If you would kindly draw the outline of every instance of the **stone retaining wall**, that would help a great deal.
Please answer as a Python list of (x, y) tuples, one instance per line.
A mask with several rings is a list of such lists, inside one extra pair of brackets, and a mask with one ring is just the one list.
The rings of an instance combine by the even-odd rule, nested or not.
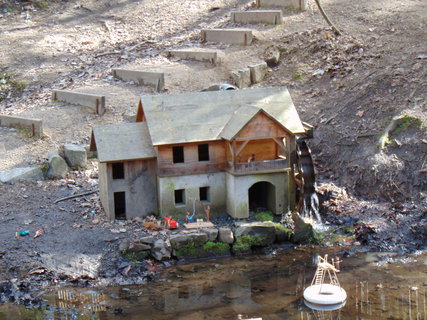
[(258, 247), (267, 247), (277, 243), (291, 242), (294, 243), (307, 241), (313, 234), (311, 225), (307, 224), (293, 230), (289, 229), (278, 223), (268, 222), (259, 222), (241, 223), (237, 222), (237, 227), (203, 228), (193, 231), (188, 230), (176, 231), (162, 237), (147, 236), (136, 240), (126, 239), (120, 245), (119, 249), (124, 256), (131, 260), (151, 257), (159, 261), (167, 260), (172, 258), (179, 259), (195, 259), (236, 255), (248, 254)]

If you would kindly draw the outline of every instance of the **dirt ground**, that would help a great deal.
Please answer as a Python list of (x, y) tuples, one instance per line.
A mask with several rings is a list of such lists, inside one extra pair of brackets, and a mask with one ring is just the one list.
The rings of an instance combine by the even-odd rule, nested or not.
[[(308, 0), (308, 11), (285, 13), (283, 26), (255, 25), (249, 27), (257, 31), (254, 43), (249, 47), (225, 45), (199, 44), (199, 30), (203, 28), (238, 27), (230, 22), (230, 11), (250, 9), (253, 1), (221, 0), (195, 0), (185, 1), (85, 0), (48, 3), (46, 7), (29, 2), (21, 3), (22, 11), (11, 12), (4, 0), (0, 17), (0, 71), (9, 73), (28, 85), (22, 94), (14, 93), (0, 101), (0, 113), (22, 115), (44, 119), (45, 136), (41, 141), (25, 137), (18, 131), (0, 127), (0, 170), (45, 162), (49, 151), (58, 149), (64, 143), (88, 143), (92, 125), (127, 121), (134, 112), (140, 94), (154, 94), (150, 89), (115, 80), (111, 75), (111, 67), (145, 68), (166, 71), (166, 92), (199, 91), (210, 84), (232, 80), (229, 72), (263, 60), (268, 50), (280, 50), (280, 63), (270, 68), (267, 78), (257, 86), (287, 85), (302, 119), (315, 126), (314, 139), (309, 142), (316, 164), (319, 191), (324, 201), (322, 216), (335, 225), (359, 225), (361, 241), (379, 250), (414, 250), (426, 248), (427, 176), (427, 76), (427, 3), (423, 0), (359, 0), (322, 0), (325, 10), (343, 34), (337, 37), (326, 25), (313, 1)], [(94, 162), (87, 171), (73, 172), (65, 180), (33, 182), (0, 185), (0, 238), (3, 244), (0, 259), (2, 277), (21, 277), (39, 266), (57, 274), (78, 275), (84, 268), (84, 262), (89, 262), (95, 270), (84, 270), (87, 275), (96, 270), (107, 275), (117, 262), (117, 238), (130, 236), (134, 228), (105, 222), (96, 195), (55, 203), (56, 199), (81, 191), (94, 189), (97, 185), (97, 166)], [(51, 101), (51, 90), (60, 88), (103, 93), (107, 99), (107, 113), (100, 118), (77, 106)], [(169, 60), (164, 50), (189, 46), (210, 47), (222, 50), (222, 61), (217, 67), (204, 63)], [(381, 150), (378, 146), (379, 138), (394, 116), (408, 116), (409, 122), (392, 132), (387, 146)], [(41, 237), (14, 239), (15, 228), (28, 229), (33, 233), (42, 227), (45, 232)]]

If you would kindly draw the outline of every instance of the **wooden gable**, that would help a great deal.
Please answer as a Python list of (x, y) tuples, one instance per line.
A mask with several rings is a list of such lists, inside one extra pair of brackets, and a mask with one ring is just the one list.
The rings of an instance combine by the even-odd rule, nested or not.
[(138, 122), (144, 122), (145, 120), (145, 115), (142, 104), (141, 99), (138, 104), (137, 112), (135, 121)]
[(277, 121), (272, 118), (263, 111), (261, 111), (250, 120), (240, 131), (234, 138), (233, 140), (255, 140), (260, 139), (279, 138), (283, 138), (292, 134)]

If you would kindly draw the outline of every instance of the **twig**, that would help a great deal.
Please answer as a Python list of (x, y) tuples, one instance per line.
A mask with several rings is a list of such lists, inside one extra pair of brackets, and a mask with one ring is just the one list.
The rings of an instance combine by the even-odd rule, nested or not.
[(98, 192), (98, 190), (94, 190), (96, 191), (91, 191), (83, 193), (77, 194), (70, 196), (58, 199), (53, 202), (56, 203), (73, 198), (79, 197), (92, 194)]
[(315, 0), (316, 3), (323, 17), (326, 21), (331, 27), (333, 31), (334, 31), (336, 35), (341, 35), (341, 32), (335, 26), (328, 17), (322, 7), (320, 3), (320, 0)]
[(103, 56), (110, 55), (121, 54), (121, 52), (117, 51), (113, 51), (115, 52), (108, 52), (96, 55), (95, 58), (101, 57)]
[(146, 40), (143, 41), (138, 43), (128, 48), (126, 51), (129, 52), (133, 51), (133, 50), (142, 45), (152, 44), (157, 43), (156, 41)]

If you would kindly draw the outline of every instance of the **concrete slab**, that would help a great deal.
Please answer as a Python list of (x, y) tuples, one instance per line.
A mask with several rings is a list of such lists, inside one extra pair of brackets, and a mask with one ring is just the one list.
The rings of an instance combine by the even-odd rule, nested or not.
[(143, 71), (139, 70), (120, 69), (116, 68), (117, 69), (112, 69), (112, 73), (114, 77), (118, 78), (125, 81), (133, 81), (139, 85), (152, 87), (158, 92), (163, 91), (165, 82), (164, 77), (164, 73), (160, 72)]
[(18, 181), (29, 180), (42, 180), (43, 178), (43, 173), (40, 168), (36, 167), (18, 167), (20, 168), (15, 168), (7, 170), (1, 171), (0, 172), (0, 182), (3, 183), (10, 183)]
[(296, 9), (294, 10), (304, 11), (307, 9), (307, 5), (306, 0), (256, 0), (256, 6), (260, 8), (278, 7), (289, 8)]
[(22, 128), (28, 130), (29, 133), (34, 137), (38, 138), (42, 138), (43, 136), (43, 131), (42, 120), (40, 119), (24, 118), (26, 117), (14, 116), (0, 115), (0, 126), (9, 127)]
[(249, 45), (251, 44), (253, 39), (252, 30), (248, 29), (202, 29), (201, 32), (201, 42), (215, 42), (232, 44)]
[(282, 24), (283, 20), (283, 15), (281, 10), (254, 10), (252, 11), (239, 11), (231, 12), (231, 18), (233, 22), (240, 23), (255, 24), (259, 23), (270, 24)]
[(218, 51), (214, 50), (202, 50), (198, 48), (189, 48), (185, 49), (169, 50), (167, 53), (168, 57), (174, 57), (185, 60), (192, 60), (204, 62), (209, 62), (213, 64), (217, 64), (218, 62)]
[(105, 96), (87, 93), (69, 91), (67, 90), (54, 90), (51, 98), (55, 101), (62, 101), (70, 103), (85, 106), (91, 108), (96, 114), (101, 115), (105, 113)]

